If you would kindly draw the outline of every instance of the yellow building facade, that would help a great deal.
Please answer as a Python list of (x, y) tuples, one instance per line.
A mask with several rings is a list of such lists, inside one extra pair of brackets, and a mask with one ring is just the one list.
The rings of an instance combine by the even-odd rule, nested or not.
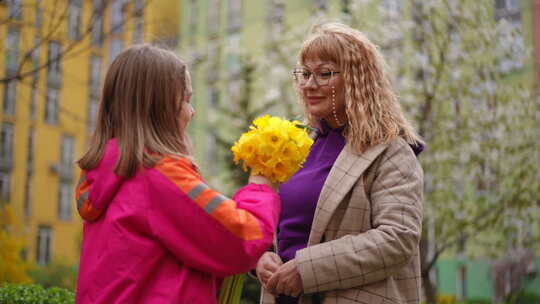
[(55, 261), (72, 264), (78, 263), (82, 230), (82, 222), (77, 213), (73, 196), (79, 173), (75, 162), (84, 152), (95, 124), (102, 83), (107, 67), (121, 50), (132, 44), (142, 42), (153, 42), (174, 47), (177, 39), (179, 6), (178, 1), (164, 0), (67, 0), (51, 1), (29, 0), (0, 1), (0, 35), (1, 39), (0, 76), (0, 203), (10, 208), (15, 216), (15, 221), (8, 231), (24, 241), (23, 257), (32, 264), (45, 265)]

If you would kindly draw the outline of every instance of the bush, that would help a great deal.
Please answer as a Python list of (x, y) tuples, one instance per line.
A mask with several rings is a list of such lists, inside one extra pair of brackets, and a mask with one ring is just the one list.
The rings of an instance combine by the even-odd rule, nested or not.
[(471, 298), (459, 303), (462, 304), (490, 304), (493, 302), (489, 299), (483, 298)]
[(25, 285), (5, 284), (0, 286), (0, 304), (70, 304), (75, 303), (74, 293), (66, 289), (54, 287), (45, 290), (42, 286), (33, 284), (31, 285)]
[(45, 266), (36, 266), (29, 270), (29, 274), (35, 284), (41, 285), (45, 288), (55, 287), (59, 287), (68, 289), (74, 291), (77, 279), (77, 266), (66, 264), (62, 262), (57, 261)]
[(530, 304), (540, 304), (540, 294), (535, 293), (526, 291), (522, 291), (516, 295), (515, 298), (510, 299), (509, 303)]
[(456, 303), (456, 299), (454, 295), (446, 294), (441, 294), (437, 295), (437, 304), (452, 304)]

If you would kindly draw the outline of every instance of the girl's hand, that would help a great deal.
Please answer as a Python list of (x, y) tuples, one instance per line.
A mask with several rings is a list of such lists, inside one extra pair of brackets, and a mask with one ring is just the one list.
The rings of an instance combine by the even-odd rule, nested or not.
[(259, 175), (250, 175), (249, 180), (248, 178), (248, 183), (263, 184), (267, 185), (277, 192), (279, 185), (278, 183), (272, 183), (272, 182), (269, 178)]

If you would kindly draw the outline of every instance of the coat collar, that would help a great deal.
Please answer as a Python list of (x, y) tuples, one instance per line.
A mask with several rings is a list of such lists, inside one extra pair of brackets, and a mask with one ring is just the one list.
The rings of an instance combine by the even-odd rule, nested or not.
[(320, 242), (332, 216), (339, 204), (369, 166), (388, 146), (388, 144), (380, 144), (372, 147), (361, 154), (355, 154), (351, 152), (349, 144), (347, 144), (338, 156), (324, 184), (320, 194), (316, 209), (308, 242), (308, 246), (314, 245)]

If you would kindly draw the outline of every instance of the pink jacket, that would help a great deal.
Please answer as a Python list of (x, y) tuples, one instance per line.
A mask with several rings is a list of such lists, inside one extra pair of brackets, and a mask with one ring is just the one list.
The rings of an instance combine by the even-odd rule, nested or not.
[(201, 303), (216, 303), (216, 296), (222, 277), (244, 272), (254, 267), (258, 259), (271, 245), (280, 210), (280, 200), (271, 188), (265, 185), (250, 184), (241, 188), (231, 200), (207, 186), (188, 160), (166, 157), (159, 161), (154, 168), (142, 170), (134, 178), (122, 179), (113, 173), (119, 151), (115, 140), (111, 140), (108, 144), (104, 157), (97, 168), (87, 172), (82, 172), (76, 195), (79, 212), (85, 220), (84, 233), (76, 298), (77, 304), (92, 303)]

